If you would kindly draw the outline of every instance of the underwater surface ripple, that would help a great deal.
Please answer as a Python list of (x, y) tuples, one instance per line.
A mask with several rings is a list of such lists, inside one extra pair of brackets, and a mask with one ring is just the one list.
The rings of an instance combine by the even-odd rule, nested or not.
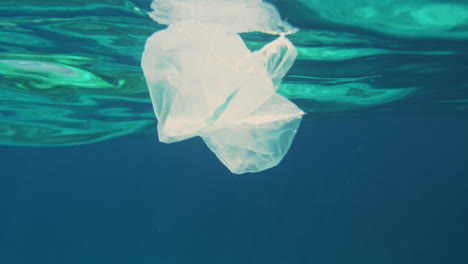
[[(24, 0), (20, 2), (8, 0), (0, 2), (0, 144), (27, 146), (56, 146), (89, 143), (131, 133), (152, 133), (156, 123), (140, 64), (140, 60), (146, 38), (162, 27), (147, 17), (150, 1), (109, 0), (96, 2), (87, 0), (63, 1)], [(278, 0), (272, 1), (284, 18), (301, 31), (289, 37), (298, 50), (298, 59), (286, 77), (280, 89), (281, 94), (292, 99), (308, 114), (306, 119), (374, 112), (397, 112), (422, 114), (467, 113), (468, 106), (468, 2), (461, 0), (444, 1), (414, 0), (328, 0)], [(259, 49), (274, 37), (255, 32), (242, 35), (250, 49)]]

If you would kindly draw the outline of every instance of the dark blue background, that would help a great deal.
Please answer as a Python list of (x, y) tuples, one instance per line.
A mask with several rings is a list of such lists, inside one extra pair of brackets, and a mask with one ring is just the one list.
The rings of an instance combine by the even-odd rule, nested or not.
[(0, 147), (0, 264), (146, 263), (318, 263), (400, 264), (411, 263), (468, 263), (468, 116), (401, 116), (381, 115), (304, 121), (289, 153), (279, 166), (262, 173), (237, 176), (229, 173), (199, 139), (169, 145), (158, 143), (155, 135), (126, 137), (91, 145), (57, 148)]

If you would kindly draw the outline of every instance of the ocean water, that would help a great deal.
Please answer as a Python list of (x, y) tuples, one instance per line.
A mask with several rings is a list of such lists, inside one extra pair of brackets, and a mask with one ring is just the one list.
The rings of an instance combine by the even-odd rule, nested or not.
[[(429, 0), (272, 0), (284, 19), (301, 30), (288, 37), (298, 49), (298, 58), (278, 91), (307, 112), (289, 153), (279, 166), (261, 173), (237, 176), (229, 173), (199, 138), (168, 145), (157, 142), (156, 122), (139, 62), (147, 36), (163, 28), (148, 17), (151, 0), (46, 0), (4, 1), (0, 3), (0, 262), (9, 264), (180, 263), (230, 264), (245, 263), (312, 263), (316, 264), (355, 263), (363, 264), (468, 263), (468, 2), (464, 0), (439, 1)], [(253, 51), (276, 37), (259, 33), (248, 33), (241, 36)]]

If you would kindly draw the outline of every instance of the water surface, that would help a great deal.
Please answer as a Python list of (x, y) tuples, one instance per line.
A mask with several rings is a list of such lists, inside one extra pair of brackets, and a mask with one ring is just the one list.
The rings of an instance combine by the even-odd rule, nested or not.
[[(76, 0), (72, 1), (7, 1), (0, 2), (0, 144), (26, 146), (58, 146), (91, 143), (127, 134), (153, 133), (155, 120), (140, 64), (140, 59), (146, 38), (154, 32), (163, 28), (148, 17), (150, 1), (107, 0), (103, 1)], [(270, 1), (277, 6), (283, 17), (301, 30), (289, 37), (299, 50), (298, 59), (286, 77), (279, 92), (297, 103), (308, 115), (305, 121), (323, 117), (357, 115), (361, 113), (401, 112), (408, 113), (467, 114), (468, 103), (468, 2), (461, 0), (444, 1), (418, 0), (405, 1), (389, 0), (332, 0), (328, 1), (310, 0)], [(242, 35), (250, 49), (259, 49), (275, 36), (250, 32)]]

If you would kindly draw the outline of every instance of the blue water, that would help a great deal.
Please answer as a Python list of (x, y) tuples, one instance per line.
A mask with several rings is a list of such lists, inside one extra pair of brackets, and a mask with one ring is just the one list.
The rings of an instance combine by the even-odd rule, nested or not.
[[(156, 123), (139, 63), (145, 40), (153, 32), (162, 28), (148, 18), (150, 0), (106, 0), (98, 4), (88, 0), (64, 1), (5, 1), (0, 2), (0, 264), (147, 264), (250, 264), (425, 264), (468, 263), (468, 99), (468, 5), (467, 1), (395, 0), (318, 0), (272, 1), (290, 23), (300, 28), (300, 32), (289, 37), (299, 50), (298, 59), (279, 90), (307, 112), (290, 150), (278, 167), (256, 174), (232, 175), (198, 138), (168, 145), (157, 142)], [(261, 46), (272, 38), (254, 33), (243, 35), (249, 47)]]
[(467, 263), (468, 216), (467, 141), (468, 125), (466, 117), (456, 116), (367, 116), (342, 119), (321, 120), (303, 124), (292, 148), (280, 166), (262, 173), (239, 176), (230, 174), (198, 140), (169, 145), (155, 143), (152, 137), (126, 137), (96, 144), (65, 148), (0, 148), (2, 175), (0, 179), (0, 263), (330, 263)]

